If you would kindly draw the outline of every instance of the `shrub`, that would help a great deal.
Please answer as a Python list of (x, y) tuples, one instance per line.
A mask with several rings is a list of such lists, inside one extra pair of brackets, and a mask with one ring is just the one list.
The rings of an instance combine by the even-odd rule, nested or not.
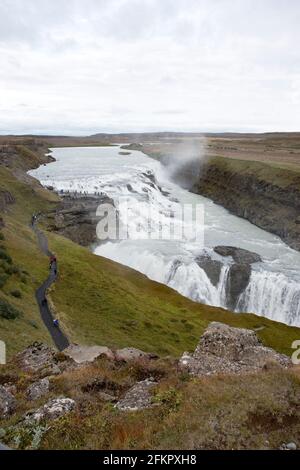
[(9, 264), (6, 262), (4, 263), (3, 263), (1, 267), (4, 272), (8, 275), (9, 275), (9, 276), (13, 274), (13, 267)]
[(18, 318), (21, 314), (19, 310), (18, 310), (7, 302), (3, 300), (0, 299), (0, 318), (3, 318), (8, 320), (12, 320)]
[(3, 248), (1, 249), (0, 250), (0, 259), (1, 259), (5, 260), (8, 264), (12, 264), (12, 259), (6, 252)]
[(173, 387), (169, 389), (158, 393), (153, 397), (153, 402), (156, 403), (160, 404), (164, 406), (167, 412), (173, 412), (177, 411), (181, 403), (182, 399), (180, 392), (174, 388)]
[(2, 232), (0, 232), (0, 241), (4, 241), (5, 239), (5, 238)]
[(21, 298), (22, 296), (22, 294), (19, 290), (15, 289), (17, 290), (13, 290), (9, 293), (14, 297), (17, 298)]
[(2, 288), (5, 284), (8, 278), (8, 275), (3, 273), (0, 273), (0, 288)]
[(31, 326), (36, 329), (38, 329), (38, 327), (37, 323), (33, 320), (29, 320), (28, 322), (30, 326)]

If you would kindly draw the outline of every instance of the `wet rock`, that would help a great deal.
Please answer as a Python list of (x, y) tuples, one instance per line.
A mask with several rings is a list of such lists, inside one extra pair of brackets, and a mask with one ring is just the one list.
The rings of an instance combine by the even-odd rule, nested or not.
[(28, 399), (33, 401), (38, 399), (45, 395), (49, 392), (49, 387), (50, 383), (48, 378), (44, 378), (29, 386), (26, 393), (28, 398)]
[(115, 406), (118, 409), (122, 411), (135, 411), (145, 409), (154, 406), (152, 402), (151, 392), (152, 388), (158, 383), (150, 379), (145, 380), (137, 383), (125, 394), (124, 398), (119, 401)]
[(107, 347), (101, 346), (83, 346), (72, 344), (68, 348), (64, 350), (64, 354), (71, 358), (78, 364), (89, 362), (93, 362), (97, 358), (101, 356), (105, 356), (112, 361), (115, 357), (113, 352)]
[(248, 285), (250, 280), (251, 274), (251, 265), (243, 264), (233, 264), (229, 269), (226, 285), (226, 299), (227, 307), (233, 310), (235, 309), (239, 298), (242, 292), (244, 292)]
[(37, 342), (35, 342), (23, 351), (16, 356), (16, 360), (22, 370), (26, 371), (37, 372), (41, 375), (45, 376), (50, 375), (56, 375), (62, 372), (61, 371), (57, 364), (56, 351), (45, 344)]
[(4, 386), (0, 386), (0, 418), (5, 418), (14, 412), (17, 403), (15, 398), (11, 392)]
[(236, 263), (239, 264), (251, 264), (262, 261), (260, 255), (257, 254), (248, 250), (231, 246), (216, 246), (215, 248), (214, 246), (214, 251), (218, 254), (225, 257), (231, 256)]
[(217, 286), (218, 282), (219, 282), (221, 270), (223, 265), (220, 261), (211, 259), (208, 255), (204, 254), (197, 257), (195, 260), (200, 267), (204, 270), (211, 282), (214, 286)]
[(63, 416), (69, 413), (74, 410), (75, 406), (75, 401), (69, 398), (62, 397), (56, 398), (51, 400), (47, 403), (41, 407), (36, 410), (28, 412), (24, 416), (24, 422), (28, 424), (39, 423), (44, 420), (54, 420)]
[(131, 150), (142, 151), (143, 149), (143, 144), (137, 143), (132, 143), (130, 144), (126, 144), (121, 146), (120, 148), (124, 150)]
[(120, 349), (115, 352), (115, 357), (117, 361), (122, 361), (126, 362), (133, 361), (140, 359), (144, 359), (148, 360), (152, 359), (156, 359), (159, 357), (155, 354), (151, 353), (147, 353), (138, 349), (134, 348), (122, 348), (124, 349)]
[(105, 194), (99, 193), (95, 189), (95, 194), (86, 195), (88, 194), (63, 194), (62, 200), (55, 212), (49, 212), (47, 216), (49, 227), (52, 230), (62, 235), (83, 246), (89, 246), (98, 241), (96, 229), (98, 222), (102, 219), (97, 214), (97, 210), (100, 204), (109, 204), (114, 205), (114, 201)]
[(193, 375), (208, 375), (220, 373), (245, 373), (257, 371), (265, 369), (266, 364), (271, 361), (281, 367), (290, 367), (290, 359), (286, 356), (282, 355), (271, 349), (263, 346), (254, 331), (246, 329), (234, 328), (224, 324), (216, 322), (212, 322), (208, 327), (200, 339), (198, 345), (193, 354), (184, 353), (179, 362), (180, 366), (185, 369)]
[(261, 261), (261, 257), (256, 253), (244, 249), (231, 246), (215, 246), (214, 251), (221, 256), (226, 257), (231, 257), (234, 262), (229, 269), (226, 286), (226, 299), (227, 307), (232, 310), (236, 308), (240, 295), (244, 292), (249, 283), (251, 275), (251, 264)]

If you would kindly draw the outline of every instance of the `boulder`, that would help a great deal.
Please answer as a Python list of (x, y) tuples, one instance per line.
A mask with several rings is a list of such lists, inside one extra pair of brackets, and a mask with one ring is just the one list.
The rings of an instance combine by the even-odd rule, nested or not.
[(251, 264), (262, 261), (260, 256), (258, 254), (244, 249), (231, 246), (214, 246), (214, 251), (221, 256), (226, 257), (231, 257), (234, 263), (230, 266), (226, 284), (226, 306), (233, 311), (236, 307), (240, 296), (245, 290), (248, 285), (251, 275)]
[(100, 401), (109, 402), (116, 402), (117, 400), (118, 399), (114, 396), (110, 394), (103, 392), (99, 392), (98, 397), (102, 400)]
[(125, 394), (124, 398), (119, 401), (115, 406), (118, 409), (122, 411), (135, 411), (145, 409), (154, 406), (150, 392), (157, 383), (151, 379), (147, 379), (137, 383)]
[(14, 412), (14, 411), (16, 407), (16, 400), (12, 393), (4, 386), (0, 385), (0, 418), (5, 418)]
[(64, 350), (64, 354), (71, 358), (78, 364), (89, 362), (93, 362), (97, 357), (104, 356), (111, 360), (114, 360), (114, 354), (108, 347), (102, 346), (82, 346), (75, 344), (71, 344), (68, 348)]
[(56, 355), (56, 351), (45, 344), (39, 342), (35, 342), (23, 351), (16, 356), (16, 360), (22, 370), (27, 371), (33, 372), (37, 372), (41, 375), (58, 375), (61, 371), (57, 363)]
[(251, 274), (251, 265), (243, 264), (233, 264), (229, 269), (226, 285), (226, 303), (228, 308), (232, 310), (236, 308), (239, 298), (241, 294), (247, 287), (250, 280)]
[(179, 362), (180, 366), (193, 375), (208, 375), (220, 373), (244, 373), (253, 372), (266, 369), (266, 365), (271, 362), (275, 364), (279, 367), (289, 367), (291, 364), (288, 357), (278, 353), (270, 348), (264, 347), (254, 331), (240, 328), (234, 328), (224, 324), (216, 322), (212, 322), (205, 331), (200, 340), (193, 354), (184, 353)]
[(203, 269), (213, 285), (217, 286), (219, 282), (221, 271), (223, 265), (221, 261), (211, 259), (208, 255), (204, 254), (199, 256), (198, 256), (195, 260), (199, 266)]
[(124, 349), (120, 349), (115, 352), (115, 357), (117, 361), (122, 361), (127, 362), (142, 359), (150, 360), (151, 359), (156, 359), (159, 357), (155, 354), (151, 353), (147, 353), (138, 349), (134, 348), (122, 348)]
[(143, 149), (143, 144), (139, 143), (132, 143), (128, 144), (125, 144), (120, 147), (121, 149), (126, 150), (133, 150), (142, 151)]
[(44, 378), (29, 386), (26, 392), (28, 399), (33, 401), (38, 399), (45, 395), (49, 392), (49, 387), (50, 383), (48, 378)]
[(54, 420), (63, 416), (69, 413), (74, 410), (75, 406), (75, 401), (69, 398), (64, 397), (60, 397), (51, 400), (41, 407), (36, 410), (27, 412), (24, 416), (23, 420), (25, 424), (32, 424), (36, 423), (37, 424), (44, 420)]
[(231, 256), (236, 263), (241, 264), (251, 264), (262, 261), (261, 257), (258, 254), (245, 249), (240, 248), (231, 246), (216, 246), (215, 248), (214, 246), (214, 251), (218, 254), (224, 257), (226, 257)]

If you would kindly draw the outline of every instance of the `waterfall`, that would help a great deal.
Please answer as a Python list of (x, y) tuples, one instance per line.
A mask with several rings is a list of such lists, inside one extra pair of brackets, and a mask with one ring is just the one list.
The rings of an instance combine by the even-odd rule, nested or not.
[(300, 284), (288, 278), (283, 274), (278, 272), (272, 272), (263, 270), (259, 271), (252, 270), (251, 277), (248, 286), (244, 292), (240, 297), (237, 306), (237, 311), (244, 312), (252, 312), (264, 316), (273, 320), (283, 322), (290, 325), (300, 326)]
[[(95, 249), (95, 253), (126, 265), (143, 273), (153, 280), (165, 284), (194, 301), (219, 307), (228, 307), (227, 298), (229, 262), (212, 251), (214, 246), (227, 245), (243, 248), (259, 254), (262, 259), (262, 263), (253, 265), (248, 287), (240, 294), (235, 308), (236, 312), (250, 312), (291, 325), (300, 326), (300, 254), (286, 246), (279, 238), (260, 229), (246, 221), (235, 216), (206, 198), (188, 192), (169, 180), (164, 168), (156, 161), (137, 151), (131, 151), (130, 156), (119, 156), (119, 146), (100, 148), (69, 148), (53, 149), (53, 155), (57, 161), (29, 172), (33, 176), (37, 177), (45, 186), (50, 185), (57, 190), (74, 191), (91, 194), (97, 191), (103, 191), (114, 200), (121, 222), (127, 221), (129, 239), (101, 244)], [(171, 220), (175, 225), (180, 219), (176, 218), (176, 208), (181, 207), (186, 203), (194, 205), (201, 204), (204, 208), (204, 247), (186, 237), (181, 240), (155, 240), (148, 237), (150, 229), (167, 228)], [(205, 271), (196, 260), (204, 254), (218, 263), (222, 263), (218, 283), (212, 283)], [(122, 204), (117, 204), (124, 199), (129, 203), (129, 219), (126, 219)], [(142, 236), (140, 240), (133, 239), (137, 229)], [(191, 224), (191, 220), (185, 219), (187, 229)], [(171, 210), (175, 216), (170, 216)]]

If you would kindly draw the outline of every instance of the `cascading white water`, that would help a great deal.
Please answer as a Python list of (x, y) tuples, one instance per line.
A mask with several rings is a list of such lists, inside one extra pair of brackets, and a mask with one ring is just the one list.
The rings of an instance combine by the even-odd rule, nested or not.
[(259, 271), (253, 270), (251, 274), (250, 282), (244, 293), (240, 296), (237, 307), (237, 311), (254, 312), (272, 319), (276, 321), (284, 322), (290, 325), (300, 325), (300, 288), (299, 283), (287, 278), (284, 274), (276, 272), (265, 271), (263, 270)]
[[(53, 149), (56, 162), (29, 172), (45, 185), (51, 185), (56, 189), (91, 193), (102, 191), (116, 201), (125, 197), (129, 204), (132, 214), (129, 226), (129, 239), (116, 242), (102, 243), (95, 249), (95, 253), (131, 267), (145, 274), (150, 278), (167, 285), (195, 301), (216, 306), (226, 307), (226, 286), (230, 263), (230, 259), (220, 257), (213, 252), (212, 248), (217, 245), (229, 245), (247, 249), (261, 255), (263, 262), (254, 264), (249, 285), (239, 298), (236, 310), (255, 313), (292, 325), (300, 325), (300, 254), (286, 246), (279, 238), (264, 231), (244, 220), (229, 214), (225, 209), (200, 196), (190, 193), (168, 180), (159, 162), (152, 160), (140, 152), (134, 150), (129, 156), (119, 155), (119, 147), (107, 147), (103, 148), (75, 148)], [(151, 226), (168, 224), (171, 210), (184, 203), (203, 204), (205, 211), (205, 230), (204, 247), (188, 239), (180, 240), (152, 240), (147, 237), (149, 230), (148, 209), (151, 209)], [(223, 262), (218, 284), (214, 285), (206, 273), (197, 262), (197, 258), (204, 250), (207, 256)], [(142, 236), (140, 240), (133, 239), (132, 235), (138, 228)], [(124, 217), (121, 204), (119, 218)], [(189, 225), (189, 220), (184, 222)]]

